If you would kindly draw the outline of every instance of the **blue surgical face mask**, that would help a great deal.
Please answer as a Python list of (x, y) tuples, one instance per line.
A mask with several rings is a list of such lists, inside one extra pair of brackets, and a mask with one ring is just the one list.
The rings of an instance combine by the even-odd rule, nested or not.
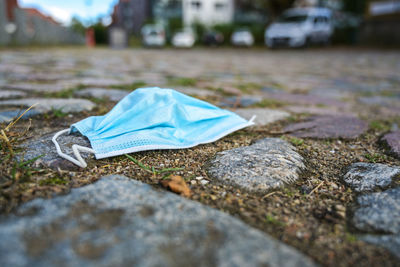
[[(87, 165), (80, 155), (80, 151), (94, 153), (97, 159), (105, 158), (135, 152), (148, 150), (189, 148), (201, 144), (213, 142), (235, 131), (254, 124), (253, 120), (247, 121), (231, 111), (221, 109), (206, 102), (188, 96), (171, 89), (149, 88), (142, 88), (134, 91), (122, 99), (107, 115), (89, 117), (72, 125), (69, 129), (58, 132), (53, 138), (53, 142), (56, 146), (57, 151), (60, 156), (83, 168)], [(71, 133), (78, 132), (87, 137), (91, 143), (92, 149), (76, 145), (71, 146), (76, 159), (62, 153), (56, 140), (58, 136), (67, 132)]]

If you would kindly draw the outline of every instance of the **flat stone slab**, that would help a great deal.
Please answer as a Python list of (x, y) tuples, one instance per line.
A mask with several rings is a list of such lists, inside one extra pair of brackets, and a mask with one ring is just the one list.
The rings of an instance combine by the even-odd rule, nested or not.
[(93, 184), (72, 190), (70, 194), (50, 199), (36, 199), (22, 206), (12, 215), (0, 217), (0, 239), (8, 242), (0, 242), (0, 266), (52, 266), (56, 265), (69, 266), (316, 266), (311, 260), (292, 248), (226, 214), (168, 192), (155, 190), (150, 186), (122, 176), (108, 176)]
[(307, 137), (320, 139), (327, 138), (338, 138), (351, 139), (356, 138), (363, 133), (368, 129), (367, 123), (355, 117), (351, 116), (342, 116), (340, 115), (336, 116), (314, 116), (304, 122), (297, 123), (289, 125), (283, 129), (284, 132), (289, 133), (294, 136), (301, 137)]
[(393, 188), (395, 189), (390, 189), (383, 192), (366, 194), (358, 197), (357, 201), (358, 207), (355, 211), (353, 216), (352, 223), (358, 230), (371, 233), (362, 235), (358, 238), (365, 241), (385, 248), (392, 252), (396, 256), (400, 258), (400, 188)]
[(352, 224), (359, 230), (367, 232), (376, 232), (392, 234), (400, 234), (400, 188), (393, 188), (395, 189), (390, 189), (383, 192), (373, 193), (360, 196), (356, 199), (359, 206), (354, 213)]
[(85, 110), (88, 111), (92, 110), (95, 106), (94, 102), (84, 99), (69, 99), (47, 98), (29, 98), (25, 99), (9, 100), (0, 101), (0, 106), (12, 106), (25, 107), (27, 108), (35, 104), (39, 104), (33, 108), (41, 113), (47, 112), (53, 110), (60, 110), (66, 113), (80, 112)]
[[(5, 110), (0, 110), (0, 123), (6, 122), (10, 122), (20, 116), (24, 111), (25, 110), (17, 109), (7, 109)], [(39, 111), (35, 110), (30, 110), (24, 114), (21, 118), (21, 119), (25, 119), (33, 117), (33, 116), (41, 114)]]
[(73, 77), (71, 74), (60, 73), (40, 72), (35, 72), (33, 73), (10, 73), (8, 76), (9, 79), (17, 81), (21, 81), (32, 82), (30, 81), (37, 82), (37, 81), (44, 82), (54, 82), (58, 80), (62, 80), (69, 79)]
[(26, 91), (43, 92), (57, 92), (65, 90), (72, 87), (68, 84), (60, 83), (54, 83), (50, 84), (46, 83), (39, 84), (41, 83), (17, 83), (15, 84), (9, 84), (5, 86), (6, 88), (10, 89)]
[(114, 89), (96, 88), (85, 88), (87, 89), (80, 90), (76, 92), (75, 93), (76, 96), (83, 97), (103, 98), (107, 98), (112, 101), (116, 102), (120, 100), (130, 93), (129, 91), (123, 90)]
[(387, 144), (390, 149), (390, 152), (396, 156), (396, 157), (400, 158), (400, 131), (393, 131), (383, 136), (382, 141), (383, 141)]
[(184, 94), (197, 96), (202, 97), (214, 97), (219, 95), (215, 92), (210, 90), (197, 88), (187, 87), (174, 87), (175, 90)]
[(250, 146), (237, 148), (217, 153), (216, 157), (211, 161), (208, 167), (208, 172), (210, 176), (223, 182), (237, 186), (250, 191), (259, 192), (265, 192), (273, 188), (281, 187), (298, 179), (300, 171), (305, 168), (302, 157), (296, 151), (294, 147), (284, 140), (277, 138), (266, 138), (258, 141), (254, 144)]
[(237, 96), (227, 97), (223, 99), (222, 100), (219, 105), (223, 107), (247, 107), (258, 103), (262, 101), (264, 97), (252, 95), (245, 95), (243, 96)]
[(366, 242), (374, 244), (385, 248), (391, 252), (400, 259), (400, 234), (396, 234), (398, 235), (364, 235), (360, 237), (360, 239)]
[[(78, 168), (78, 167), (69, 161), (62, 158), (57, 154), (55, 146), (52, 141), (53, 136), (56, 132), (44, 135), (35, 140), (29, 140), (19, 146), (22, 148), (22, 152), (19, 154), (18, 158), (25, 161), (33, 159), (37, 157), (42, 156), (34, 162), (34, 166), (42, 166), (49, 167), (55, 169), (70, 170), (74, 170)], [(75, 144), (87, 147), (91, 147), (89, 140), (85, 137), (79, 134), (67, 134), (65, 135), (61, 135), (57, 140), (63, 152), (75, 158), (73, 154), (72, 147)], [(81, 152), (81, 156), (85, 159), (91, 157), (93, 157), (92, 154), (88, 153)]]
[(273, 99), (275, 100), (293, 104), (310, 105), (322, 105), (329, 106), (342, 107), (346, 107), (347, 105), (348, 104), (331, 98), (327, 98), (315, 95), (301, 94), (295, 94), (283, 92), (277, 92), (275, 93), (268, 93), (267, 95), (269, 99)]
[(361, 97), (358, 99), (361, 103), (369, 105), (388, 106), (399, 106), (400, 98), (399, 96), (388, 97), (380, 96), (373, 96), (371, 97)]
[(0, 90), (0, 99), (5, 99), (9, 98), (22, 97), (26, 96), (26, 93), (24, 92), (9, 90)]
[(341, 88), (336, 88), (332, 86), (328, 86), (328, 87), (317, 88), (310, 91), (309, 92), (310, 95), (314, 95), (325, 98), (332, 98), (338, 100), (339, 100), (350, 97), (351, 95), (351, 93), (347, 92), (345, 89)]
[(390, 185), (395, 177), (400, 176), (400, 167), (391, 167), (383, 164), (367, 163), (360, 162), (351, 165), (348, 171), (344, 177), (344, 181), (357, 192), (370, 191), (379, 188), (384, 189)]
[(254, 115), (256, 116), (255, 123), (258, 125), (266, 125), (277, 121), (282, 120), (290, 116), (290, 114), (284, 111), (270, 109), (264, 108), (255, 108), (253, 109), (238, 109), (233, 112), (237, 113), (240, 116), (248, 120), (250, 120)]
[(121, 85), (130, 83), (132, 81), (121, 80), (108, 78), (92, 77), (84, 77), (80, 78), (72, 79), (67, 81), (65, 81), (71, 84), (89, 86), (91, 86), (106, 87), (116, 85)]
[(335, 115), (350, 116), (350, 114), (342, 111), (338, 111), (342, 109), (328, 107), (330, 108), (326, 108), (314, 106), (286, 106), (285, 109), (293, 113), (298, 114), (303, 114), (322, 115)]

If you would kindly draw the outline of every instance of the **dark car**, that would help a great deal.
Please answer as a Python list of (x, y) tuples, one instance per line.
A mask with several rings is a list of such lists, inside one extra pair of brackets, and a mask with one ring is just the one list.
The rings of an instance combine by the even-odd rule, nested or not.
[(222, 33), (214, 31), (208, 31), (203, 37), (203, 41), (205, 45), (214, 46), (218, 46), (224, 43), (224, 37)]

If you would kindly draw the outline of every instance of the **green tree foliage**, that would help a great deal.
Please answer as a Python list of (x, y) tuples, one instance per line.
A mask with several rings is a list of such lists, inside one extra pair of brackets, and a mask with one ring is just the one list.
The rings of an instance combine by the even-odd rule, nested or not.
[(98, 22), (92, 25), (91, 28), (93, 28), (95, 33), (95, 38), (96, 44), (107, 44), (108, 42), (108, 31), (107, 27), (103, 25), (101, 21), (98, 21)]
[(269, 11), (270, 14), (273, 18), (278, 16), (285, 10), (291, 7), (295, 1), (296, 0), (244, 0), (238, 0), (237, 3), (245, 8), (248, 7), (252, 7), (264, 9)]
[(70, 28), (74, 31), (80, 34), (84, 35), (86, 31), (86, 27), (83, 24), (78, 18), (74, 16), (71, 21), (71, 23)]
[(365, 13), (367, 6), (367, 1), (363, 0), (343, 0), (343, 10), (349, 12), (360, 15), (366, 14)]
[(206, 27), (204, 25), (199, 22), (194, 22), (196, 23), (192, 24), (192, 27), (194, 31), (197, 38), (197, 43), (201, 43), (201, 41), (206, 31)]
[(216, 31), (222, 33), (222, 34), (224, 37), (224, 43), (229, 43), (230, 41), (231, 36), (234, 30), (234, 25), (232, 24), (216, 24), (218, 25), (214, 25), (213, 28)]
[(183, 23), (181, 18), (170, 18), (168, 21), (168, 27), (171, 34), (173, 34), (183, 29)]

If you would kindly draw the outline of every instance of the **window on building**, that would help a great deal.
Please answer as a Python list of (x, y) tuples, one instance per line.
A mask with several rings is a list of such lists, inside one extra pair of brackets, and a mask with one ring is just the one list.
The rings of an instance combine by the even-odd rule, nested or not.
[(199, 1), (193, 1), (192, 0), (191, 5), (193, 9), (197, 9), (197, 10), (201, 9), (202, 3)]
[(215, 9), (218, 11), (220, 11), (226, 8), (224, 7), (227, 6), (223, 3), (217, 3), (219, 2), (215, 3)]

